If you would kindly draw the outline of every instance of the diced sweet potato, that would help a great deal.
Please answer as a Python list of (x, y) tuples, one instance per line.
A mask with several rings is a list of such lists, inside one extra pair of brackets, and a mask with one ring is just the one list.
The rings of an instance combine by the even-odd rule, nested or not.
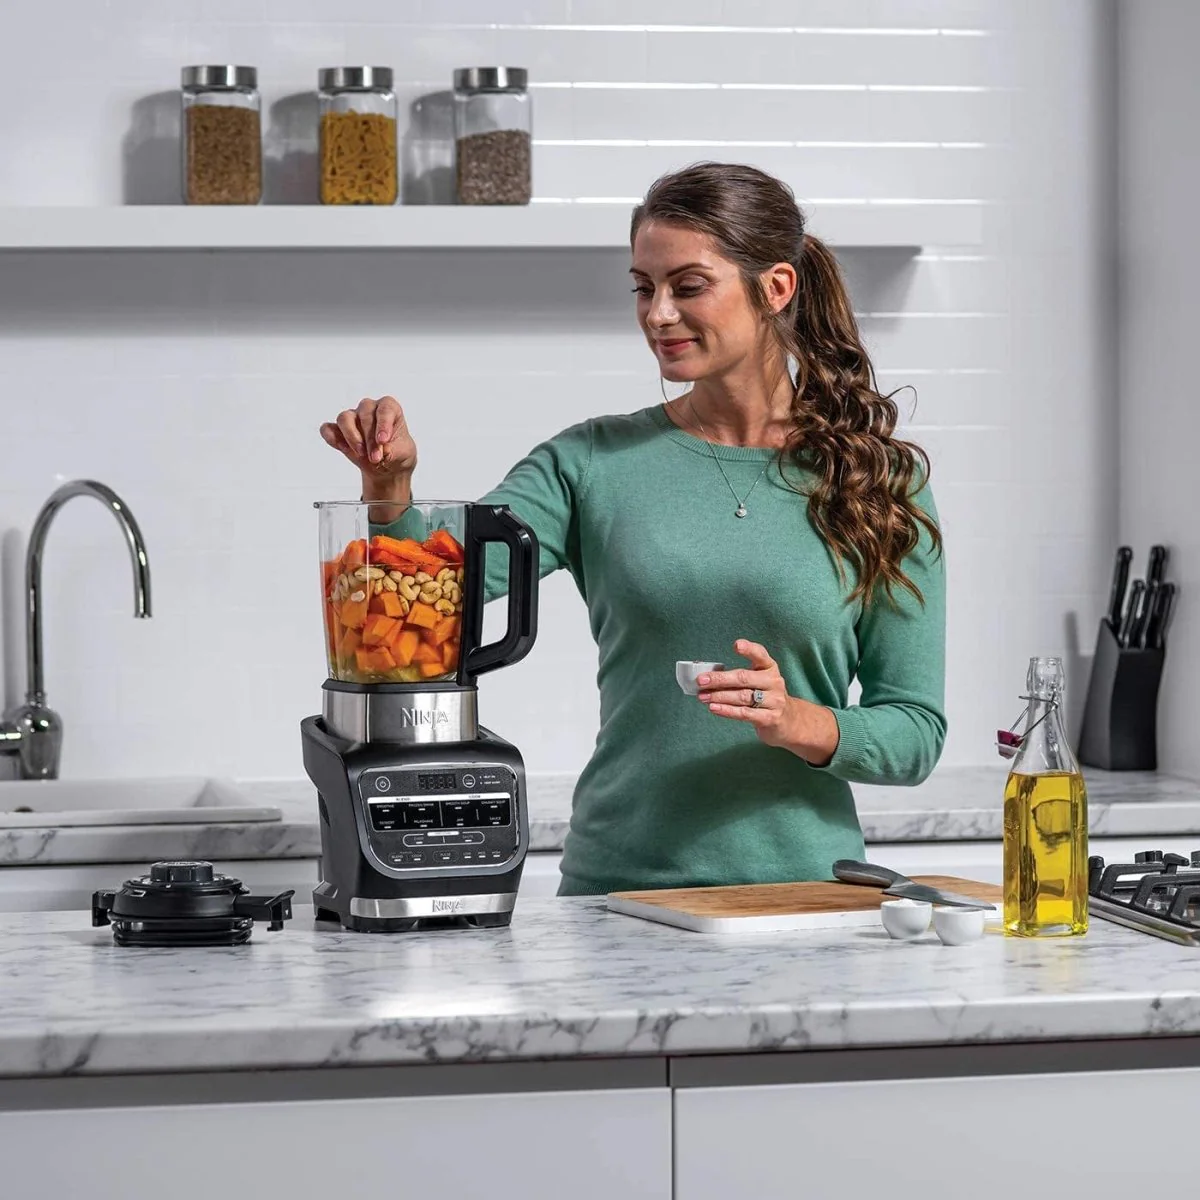
[(445, 672), (440, 660), (436, 662), (420, 664), (420, 672), (422, 677), (426, 678), (430, 678), (444, 674)]
[(343, 630), (338, 642), (337, 657), (341, 663), (348, 666), (354, 662), (355, 653), (361, 645), (361, 636), (357, 630), (348, 628)]
[(406, 629), (398, 626), (399, 632), (394, 634), (389, 644), (389, 649), (398, 667), (407, 667), (412, 664), (414, 655), (420, 643), (420, 635), (417, 630)]
[(355, 539), (348, 543), (343, 553), (341, 561), (341, 572), (348, 572), (366, 564), (367, 548), (367, 543), (365, 539)]
[(459, 619), (457, 615), (442, 617), (432, 631), (433, 639), (433, 644), (439, 647), (449, 640), (456, 636), (459, 626)]
[(424, 549), (451, 564), (457, 566), (464, 562), (464, 553), (463, 548), (449, 531), (444, 529), (439, 529), (429, 536), (424, 543)]
[(454, 641), (446, 641), (442, 647), (443, 661), (443, 667), (447, 672), (457, 670), (459, 659), (459, 643)]
[(384, 592), (372, 599), (372, 604), (377, 599), (380, 603), (382, 612), (387, 616), (399, 619), (405, 615), (404, 605), (396, 592)]
[(433, 629), (437, 624), (440, 617), (433, 607), (419, 601), (413, 604), (407, 618), (408, 625), (426, 629)]
[(341, 624), (349, 628), (362, 629), (368, 616), (369, 602), (365, 592), (361, 593), (355, 592), (351, 596), (362, 594), (362, 599), (357, 601), (351, 598), (346, 599), (342, 605), (340, 615)]
[(363, 626), (362, 637), (363, 645), (369, 647), (379, 646), (384, 643), (397, 624), (396, 619), (382, 614), (374, 613), (369, 613)]
[(437, 663), (440, 669), (442, 659), (442, 655), (439, 649), (421, 641), (413, 654), (413, 663), (418, 664)]
[(392, 656), (386, 648), (382, 647), (369, 648), (362, 646), (355, 653), (355, 663), (360, 672), (372, 674), (385, 672), (394, 669), (396, 665)]

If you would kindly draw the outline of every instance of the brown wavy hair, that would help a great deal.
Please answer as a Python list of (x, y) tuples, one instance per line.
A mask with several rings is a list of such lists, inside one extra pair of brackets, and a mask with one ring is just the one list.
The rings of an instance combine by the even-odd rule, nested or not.
[[(795, 490), (808, 497), (808, 518), (832, 550), (843, 582), (847, 562), (857, 577), (850, 599), (871, 600), (880, 586), (892, 601), (899, 586), (925, 602), (920, 590), (902, 569), (903, 558), (917, 546), (924, 527), (937, 554), (943, 551), (938, 525), (913, 499), (930, 475), (929, 459), (921, 446), (894, 437), (898, 414), (895, 393), (880, 393), (837, 260), (823, 242), (805, 232), (805, 220), (788, 185), (762, 171), (747, 165), (704, 162), (658, 178), (632, 216), (631, 245), (643, 223), (653, 220), (685, 226), (710, 236), (721, 254), (738, 266), (752, 302), (769, 322), (785, 356), (796, 363), (791, 432), (780, 458), (786, 457), (816, 475), (816, 482)], [(799, 281), (794, 297), (780, 313), (772, 313), (760, 277), (781, 261), (793, 265)]]

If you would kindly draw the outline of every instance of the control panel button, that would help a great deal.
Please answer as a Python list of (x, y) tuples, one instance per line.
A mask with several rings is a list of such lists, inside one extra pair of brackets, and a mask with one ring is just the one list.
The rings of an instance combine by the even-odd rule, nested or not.
[(439, 804), (435, 801), (416, 801), (405, 804), (405, 825), (411, 829), (424, 829), (436, 827), (440, 821)]
[(486, 799), (478, 802), (479, 818), (479, 825), (496, 827), (508, 825), (511, 820), (511, 808), (509, 799)]
[(369, 805), (372, 827), (378, 831), (390, 831), (402, 827), (402, 812), (398, 811), (403, 807), (393, 804), (373, 804)]
[(478, 824), (476, 803), (472, 801), (456, 801), (441, 801), (442, 819), (442, 825), (451, 828), (463, 828)]
[(474, 774), (467, 773), (462, 776), (462, 786), (467, 789), (473, 789), (476, 784), (476, 780)]
[(461, 841), (463, 845), (478, 845), (483, 843), (485, 839), (483, 832), (476, 830), (467, 830), (462, 834)]
[(436, 849), (431, 852), (431, 860), (436, 865), (445, 865), (455, 863), (459, 861), (459, 852), (455, 850), (442, 849), (438, 850)]
[(376, 791), (380, 793), (386, 793), (390, 791), (392, 787), (392, 782), (388, 776), (381, 774), (376, 777), (374, 785)]
[(404, 846), (420, 847), (426, 845), (428, 840), (425, 834), (419, 833), (404, 834), (403, 841)]

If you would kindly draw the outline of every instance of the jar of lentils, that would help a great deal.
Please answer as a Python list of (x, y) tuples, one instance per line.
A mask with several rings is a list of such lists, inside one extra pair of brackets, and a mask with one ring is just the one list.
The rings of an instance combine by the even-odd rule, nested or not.
[(385, 67), (334, 67), (319, 71), (320, 151), (320, 199), (323, 204), (395, 205), (398, 193), (397, 101), (393, 88), (393, 71)]
[(186, 66), (181, 74), (183, 178), (183, 197), (186, 204), (259, 204), (262, 192), (261, 105), (257, 84), (257, 73), (254, 67), (228, 65)]
[(454, 72), (454, 97), (457, 195), (460, 204), (476, 205), (524, 205), (530, 202), (532, 190), (532, 116), (526, 69), (510, 67), (461, 68)]

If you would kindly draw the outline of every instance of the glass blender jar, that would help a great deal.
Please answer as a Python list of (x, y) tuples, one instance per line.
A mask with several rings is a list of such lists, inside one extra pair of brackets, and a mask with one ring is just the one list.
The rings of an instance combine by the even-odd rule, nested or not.
[[(327, 701), (331, 691), (351, 692), (369, 687), (378, 697), (394, 692), (472, 690), (475, 676), (517, 661), (527, 653), (535, 637), (538, 558), (536, 540), (529, 528), (504, 506), (434, 501), (401, 506), (353, 501), (317, 502), (321, 559), (321, 584), (328, 672)], [(484, 554), (487, 543), (504, 543), (509, 547), (508, 630), (499, 642), (481, 645), (484, 596)], [(462, 730), (465, 739), (471, 736), (469, 723)]]

